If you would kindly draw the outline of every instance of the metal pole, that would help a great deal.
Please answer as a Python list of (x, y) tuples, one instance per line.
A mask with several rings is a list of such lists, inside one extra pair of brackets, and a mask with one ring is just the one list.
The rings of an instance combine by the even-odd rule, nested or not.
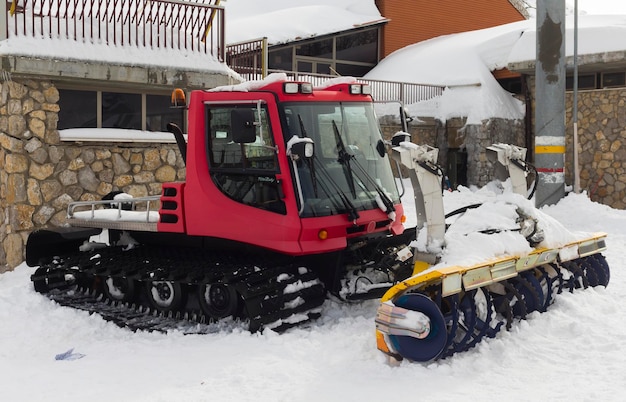
[(565, 6), (565, 0), (538, 0), (537, 5), (537, 18), (536, 61), (535, 74), (536, 79), (535, 132), (535, 162), (538, 173), (538, 184), (535, 203), (538, 207), (557, 203), (565, 194), (564, 166), (565, 156)]
[(572, 111), (573, 123), (573, 170), (574, 192), (578, 194), (581, 190), (580, 185), (579, 162), (578, 158), (579, 154), (578, 127), (578, 116), (577, 118), (578, 110), (578, 0), (575, 0), (574, 5), (574, 66), (573, 89), (573, 107)]

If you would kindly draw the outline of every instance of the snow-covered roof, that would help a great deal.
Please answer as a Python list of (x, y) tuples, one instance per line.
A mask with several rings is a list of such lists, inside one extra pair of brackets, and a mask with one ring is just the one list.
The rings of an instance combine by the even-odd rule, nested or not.
[(53, 38), (38, 38), (26, 36), (19, 36), (0, 41), (0, 56), (8, 55), (51, 59), (65, 61), (89, 62), (163, 68), (184, 71), (198, 71), (219, 73), (227, 76), (238, 77), (235, 73), (223, 63), (219, 61), (212, 55), (196, 51), (176, 49), (127, 46), (113, 46), (103, 43), (96, 44), (92, 43), (88, 44), (69, 39)]
[(226, 43), (234, 43), (263, 37), (267, 37), (270, 44), (275, 44), (329, 34), (386, 21), (377, 8), (373, 0), (299, 0), (295, 2), (291, 0), (228, 0), (223, 3), (226, 10)]
[(521, 119), (524, 115), (523, 104), (500, 86), (490, 71), (506, 67), (509, 52), (519, 38), (521, 32), (529, 26), (529, 21), (521, 21), (492, 28), (439, 37), (402, 48), (383, 59), (365, 78), (385, 80), (391, 77), (396, 81), (445, 86), (448, 87), (440, 97), (409, 107), (409, 112), (414, 115), (435, 117), (443, 121), (455, 117), (468, 117), (468, 123), (473, 124), (488, 118), (497, 117), (511, 119)]
[[(577, 63), (583, 65), (596, 59), (590, 56), (626, 51), (626, 43), (624, 39), (626, 35), (626, 15), (584, 15), (579, 17), (578, 28), (578, 55), (583, 57)], [(520, 37), (511, 49), (507, 59), (507, 63), (511, 69), (522, 70), (530, 66), (534, 69), (536, 34), (536, 25), (535, 20), (530, 20), (531, 24), (520, 33)], [(569, 15), (566, 19), (566, 30), (565, 49), (566, 57), (573, 57), (574, 51), (574, 17)], [(618, 60), (609, 60), (614, 62)]]
[[(434, 117), (444, 120), (454, 117), (468, 117), (468, 123), (476, 123), (489, 118), (497, 117), (511, 119), (522, 119), (524, 112), (523, 105), (499, 85), (492, 74), (494, 70), (515, 66), (511, 63), (535, 63), (535, 49), (536, 19), (530, 19), (481, 30), (443, 36), (408, 46), (393, 53), (380, 62), (378, 66), (367, 74), (365, 78), (385, 80), (391, 78), (396, 81), (444, 86), (448, 87), (441, 97), (410, 107), (409, 111), (417, 115)], [(626, 51), (626, 43), (622, 40), (626, 35), (626, 16), (614, 15), (606, 16), (584, 15), (579, 17), (579, 55), (583, 57), (610, 52)], [(573, 15), (566, 18), (566, 55), (573, 55)]]

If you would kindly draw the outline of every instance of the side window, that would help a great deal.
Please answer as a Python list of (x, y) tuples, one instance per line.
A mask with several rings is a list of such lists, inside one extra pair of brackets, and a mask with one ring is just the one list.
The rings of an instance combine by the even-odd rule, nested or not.
[(248, 108), (257, 119), (257, 112), (256, 105), (250, 104), (224, 107), (212, 107), (208, 109), (208, 135), (210, 152), (209, 153), (212, 168), (227, 168), (275, 171), (278, 167), (276, 156), (276, 150), (271, 129), (267, 117), (266, 109), (261, 109), (261, 123), (255, 122), (256, 140), (250, 143), (237, 143), (233, 141), (231, 122), (232, 112), (237, 109)]
[[(283, 200), (281, 184), (276, 177), (278, 170), (277, 153), (266, 109), (262, 107), (259, 121), (256, 103), (243, 105), (207, 106), (207, 123), (208, 154), (210, 163), (210, 174), (214, 184), (228, 197), (238, 202), (254, 207), (282, 214), (286, 214), (286, 208)], [(254, 141), (243, 143), (235, 142), (233, 130), (254, 124), (255, 137)], [(233, 124), (233, 116), (250, 115), (252, 121)], [(235, 111), (248, 113), (232, 113)]]

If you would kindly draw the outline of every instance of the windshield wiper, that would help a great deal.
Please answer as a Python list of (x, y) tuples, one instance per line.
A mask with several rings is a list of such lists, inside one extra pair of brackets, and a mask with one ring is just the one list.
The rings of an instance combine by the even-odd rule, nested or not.
[(337, 144), (336, 144), (338, 152), (338, 161), (342, 166), (353, 198), (356, 198), (356, 192), (351, 162), (354, 162), (356, 166), (363, 175), (374, 187), (386, 209), (385, 212), (390, 213), (395, 211), (395, 208), (391, 199), (385, 194), (383, 190), (378, 184), (356, 159), (353, 155), (348, 152), (334, 120), (332, 120), (333, 128)]
[[(334, 191), (332, 194), (336, 194), (338, 196), (348, 213), (348, 219), (354, 223), (360, 217), (355, 206), (348, 198), (340, 188), (338, 184), (333, 179), (317, 156), (314, 156), (314, 162), (317, 163), (319, 169), (326, 181), (333, 187)], [(329, 197), (329, 199), (335, 201), (335, 197), (330, 196), (331, 192), (327, 190), (321, 181), (320, 183), (323, 190)]]
[[(344, 208), (347, 212), (349, 221), (355, 222), (360, 217), (355, 206), (346, 196), (325, 168), (325, 167), (320, 161), (315, 153), (312, 161), (307, 158), (302, 162), (307, 164), (315, 196), (318, 194), (318, 182), (316, 176), (316, 169), (319, 169), (326, 181), (332, 186), (334, 190), (332, 193), (321, 181), (319, 184), (324, 192), (333, 203), (338, 210), (340, 210), (340, 206), (334, 196), (330, 194), (336, 194)], [(308, 138), (305, 127), (300, 114), (298, 114), (298, 119), (302, 137)], [(317, 168), (315, 167), (317, 163)]]
[(333, 118), (332, 124), (336, 141), (336, 146), (338, 153), (338, 161), (342, 166), (343, 171), (351, 193), (352, 197), (356, 199), (356, 190), (350, 162), (352, 156), (347, 150), (337, 127), (335, 120)]
[(360, 172), (374, 187), (381, 200), (385, 207), (388, 214), (395, 211), (395, 208), (393, 202), (376, 181), (363, 167), (353, 155), (354, 160), (353, 161)]

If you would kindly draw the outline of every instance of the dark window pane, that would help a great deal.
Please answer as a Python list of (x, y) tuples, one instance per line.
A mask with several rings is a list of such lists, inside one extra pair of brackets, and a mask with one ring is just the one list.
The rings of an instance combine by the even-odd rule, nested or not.
[(378, 30), (368, 30), (338, 37), (337, 40), (336, 59), (339, 60), (353, 61), (376, 64), (378, 60)]
[(336, 69), (337, 73), (342, 76), (346, 76), (361, 77), (371, 70), (374, 66), (366, 66), (356, 65), (341, 63), (336, 63)]
[(332, 58), (333, 41), (331, 38), (326, 40), (322, 40), (296, 46), (296, 54), (298, 55), (314, 57), (327, 58)]
[(249, 143), (234, 143), (233, 130), (242, 129), (231, 125), (231, 114), (238, 110), (249, 109), (254, 119), (258, 119), (258, 111), (256, 105), (236, 105), (230, 106), (207, 108), (209, 153), (209, 158), (211, 165), (211, 177), (221, 191), (227, 196), (243, 204), (257, 208), (263, 209), (282, 214), (286, 213), (285, 203), (281, 200), (280, 184), (276, 178), (278, 170), (278, 165), (271, 127), (268, 120), (266, 108), (262, 108), (260, 114), (260, 124), (256, 125), (256, 141)]
[(86, 91), (59, 89), (59, 119), (57, 129), (80, 128), (97, 128), (97, 93), (93, 91)]
[(102, 128), (108, 128), (141, 129), (141, 94), (136, 94), (102, 92)]
[(317, 63), (316, 66), (316, 73), (321, 74), (325, 74), (330, 75), (331, 73), (331, 65), (326, 63)]
[(146, 131), (159, 131), (163, 132), (167, 131), (167, 124), (171, 122), (176, 124), (183, 129), (183, 108), (175, 108), (171, 107), (171, 100), (170, 96), (154, 95), (146, 95)]
[(275, 50), (269, 50), (268, 63), (268, 68), (274, 70), (293, 71), (292, 62), (292, 53), (293, 47), (284, 48)]
[(256, 141), (252, 143), (237, 143), (233, 142), (232, 130), (237, 128), (231, 127), (231, 114), (238, 109), (249, 109), (256, 120), (258, 113), (255, 105), (246, 106), (218, 107), (208, 109), (209, 131), (208, 135), (210, 152), (209, 157), (212, 167), (217, 168), (276, 170), (278, 166), (271, 127), (268, 122), (266, 109), (261, 109), (261, 124), (256, 126)]
[(312, 73), (313, 71), (313, 67), (312, 62), (300, 61), (298, 61), (297, 64), (297, 71), (299, 72)]
[(579, 76), (579, 82), (578, 84), (580, 89), (595, 89), (597, 88), (596, 81), (596, 74), (591, 74), (589, 75)]
[[(596, 89), (596, 74), (588, 74), (586, 75), (579, 75), (578, 80), (578, 89)], [(573, 90), (574, 82), (574, 76), (566, 76), (566, 90)]]
[(615, 73), (604, 73), (602, 76), (602, 88), (613, 87), (620, 87), (626, 85), (626, 78), (624, 72), (619, 72)]
[(509, 92), (516, 94), (521, 94), (522, 92), (522, 83), (521, 78), (517, 77), (515, 78), (499, 79), (498, 81), (502, 87), (503, 88)]

